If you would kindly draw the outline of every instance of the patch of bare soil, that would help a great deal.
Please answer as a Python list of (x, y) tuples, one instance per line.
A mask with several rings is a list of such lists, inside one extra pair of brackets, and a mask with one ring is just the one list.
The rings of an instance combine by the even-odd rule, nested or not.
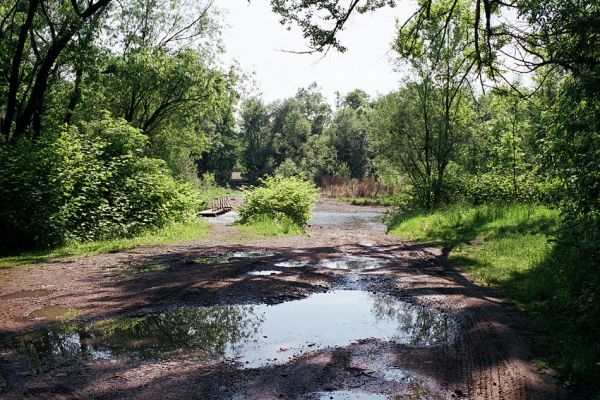
[[(525, 325), (523, 316), (494, 297), (492, 293), (475, 285), (450, 265), (441, 251), (421, 244), (404, 242), (379, 231), (310, 227), (310, 236), (255, 240), (240, 240), (235, 227), (215, 225), (210, 236), (200, 241), (174, 246), (142, 247), (123, 252), (65, 259), (2, 271), (0, 322), (0, 397), (7, 399), (280, 399), (378, 398), (401, 399), (570, 399), (551, 379), (536, 372), (527, 344), (520, 331)], [(38, 373), (30, 369), (26, 355), (17, 351), (14, 339), (24, 333), (57, 325), (53, 320), (32, 318), (32, 313), (45, 306), (58, 307), (84, 321), (157, 313), (182, 307), (258, 304), (278, 304), (345, 287), (383, 294), (445, 313), (456, 323), (457, 333), (451, 342), (434, 345), (414, 345), (365, 337), (346, 346), (318, 347), (297, 355), (289, 361), (248, 368), (231, 360), (170, 353), (151, 357), (106, 357), (66, 364)], [(326, 261), (353, 257), (381, 261), (375, 268), (360, 270), (324, 267)], [(318, 210), (335, 212), (376, 211), (380, 209), (354, 206), (325, 200), (318, 203)], [(279, 270), (278, 274), (250, 275), (248, 271)], [(277, 267), (278, 262), (295, 261), (291, 266)], [(226, 257), (240, 251), (247, 252), (239, 256)], [(222, 259), (205, 259), (220, 254)]]

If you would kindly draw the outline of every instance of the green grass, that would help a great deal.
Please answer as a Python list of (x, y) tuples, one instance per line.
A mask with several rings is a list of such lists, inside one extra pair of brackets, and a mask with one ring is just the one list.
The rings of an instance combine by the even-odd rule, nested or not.
[[(434, 243), (446, 251), (450, 260), (478, 283), (496, 289), (501, 296), (515, 304), (529, 315), (534, 349), (539, 359), (537, 363), (545, 368), (550, 366), (559, 372), (563, 380), (586, 398), (600, 399), (600, 310), (598, 292), (600, 281), (597, 271), (597, 242), (589, 243), (573, 236), (569, 221), (562, 221), (559, 211), (538, 205), (494, 205), (472, 206), (459, 205), (434, 211), (397, 214), (388, 227), (391, 234), (410, 240)], [(586, 233), (594, 228), (587, 227)]]
[(199, 219), (191, 222), (172, 224), (158, 230), (148, 232), (139, 236), (130, 238), (70, 244), (57, 248), (44, 251), (29, 252), (10, 256), (0, 257), (0, 267), (6, 267), (45, 262), (57, 258), (71, 256), (92, 254), (121, 251), (142, 245), (170, 244), (192, 240), (204, 237), (208, 232), (210, 228), (209, 224), (203, 220)]
[(354, 205), (365, 206), (391, 206), (395, 205), (394, 197), (387, 196), (385, 197), (345, 197), (338, 199), (340, 200)]
[(306, 234), (304, 230), (296, 224), (287, 219), (282, 220), (284, 221), (277, 221), (266, 215), (262, 215), (253, 218), (252, 220), (238, 226), (241, 231), (241, 237), (248, 239), (266, 237), (274, 237), (290, 235), (301, 235)]
[(493, 286), (507, 292), (516, 302), (521, 297), (522, 283), (516, 276), (525, 273), (540, 263), (552, 250), (552, 245), (549, 240), (557, 226), (559, 215), (557, 211), (542, 206), (528, 205), (513, 205), (509, 206), (487, 205), (474, 207), (460, 205), (428, 213), (421, 212), (396, 216), (390, 227), (390, 233), (411, 240), (432, 242), (450, 252), (449, 257), (453, 263), (469, 273), (476, 282), (488, 286)]

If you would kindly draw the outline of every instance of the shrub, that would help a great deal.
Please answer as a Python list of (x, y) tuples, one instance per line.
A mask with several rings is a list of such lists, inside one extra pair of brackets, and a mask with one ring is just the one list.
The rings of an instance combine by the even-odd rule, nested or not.
[(255, 218), (266, 215), (276, 220), (281, 221), (288, 219), (297, 225), (301, 227), (305, 226), (311, 217), (311, 213), (318, 195), (318, 190), (312, 182), (302, 180), (296, 177), (291, 177), (287, 178), (280, 176), (261, 178), (262, 186), (252, 188), (246, 191), (244, 195), (244, 199), (247, 204), (240, 209), (241, 223), (251, 222)]
[(147, 139), (140, 131), (128, 125), (125, 121), (106, 116), (100, 120), (84, 124), (81, 129), (71, 127), (54, 134), (47, 134), (35, 142), (25, 139), (0, 145), (0, 168), (3, 172), (0, 182), (0, 195), (4, 203), (0, 213), (0, 229), (8, 234), (10, 239), (3, 244), (11, 248), (50, 246), (72, 241), (83, 241), (132, 236), (148, 228), (160, 227), (169, 222), (187, 220), (199, 206), (197, 196), (189, 185), (177, 182), (171, 175), (163, 161), (145, 157), (142, 152)]

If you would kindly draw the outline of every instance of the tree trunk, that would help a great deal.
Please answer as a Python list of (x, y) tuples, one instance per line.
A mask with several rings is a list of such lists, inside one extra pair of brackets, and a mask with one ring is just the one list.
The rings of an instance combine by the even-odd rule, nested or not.
[(9, 89), (7, 95), (7, 105), (4, 119), (1, 127), (2, 133), (6, 139), (10, 139), (12, 124), (15, 117), (17, 102), (17, 96), (20, 84), (20, 78), (21, 64), (28, 33), (32, 25), (33, 19), (41, 0), (30, 0), (26, 19), (21, 27), (18, 41), (11, 67), (11, 71), (9, 81)]
[(81, 85), (83, 73), (83, 68), (81, 65), (77, 65), (76, 70), (76, 76), (74, 84), (74, 89), (70, 97), (70, 98), (64, 120), (65, 124), (70, 124), (71, 122), (74, 111), (81, 97)]

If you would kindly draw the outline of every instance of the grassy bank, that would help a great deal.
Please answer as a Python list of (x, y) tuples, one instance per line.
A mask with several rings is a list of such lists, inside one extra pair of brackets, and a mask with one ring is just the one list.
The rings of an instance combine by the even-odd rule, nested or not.
[(540, 359), (540, 366), (549, 365), (557, 369), (565, 381), (587, 397), (597, 399), (600, 386), (600, 344), (597, 339), (600, 321), (597, 302), (587, 299), (592, 297), (594, 276), (593, 257), (575, 242), (564, 238), (559, 212), (542, 206), (524, 205), (455, 206), (431, 212), (418, 212), (397, 215), (390, 224), (390, 233), (403, 238), (417, 241), (432, 242), (448, 251), (449, 259), (479, 284), (497, 289), (500, 294), (530, 315), (536, 353)]
[(523, 288), (514, 278), (518, 275), (529, 271), (543, 260), (552, 251), (552, 245), (549, 240), (557, 226), (558, 212), (541, 206), (502, 206), (486, 205), (477, 207), (465, 206), (457, 206), (428, 213), (417, 213), (398, 215), (392, 222), (389, 233), (411, 240), (432, 242), (450, 252), (450, 259), (458, 266), (469, 273), (472, 278), (480, 284), (499, 288), (515, 300), (520, 300)]
[(383, 197), (343, 197), (338, 200), (355, 205), (364, 206), (393, 206), (396, 204), (393, 197), (389, 196)]
[(55, 258), (70, 256), (94, 254), (126, 250), (137, 246), (144, 245), (172, 244), (202, 238), (207, 234), (210, 228), (209, 224), (201, 218), (192, 222), (172, 224), (158, 230), (148, 232), (142, 235), (130, 238), (80, 243), (74, 243), (53, 249), (43, 251), (29, 252), (15, 255), (0, 257), (0, 267), (4, 267), (45, 262)]

